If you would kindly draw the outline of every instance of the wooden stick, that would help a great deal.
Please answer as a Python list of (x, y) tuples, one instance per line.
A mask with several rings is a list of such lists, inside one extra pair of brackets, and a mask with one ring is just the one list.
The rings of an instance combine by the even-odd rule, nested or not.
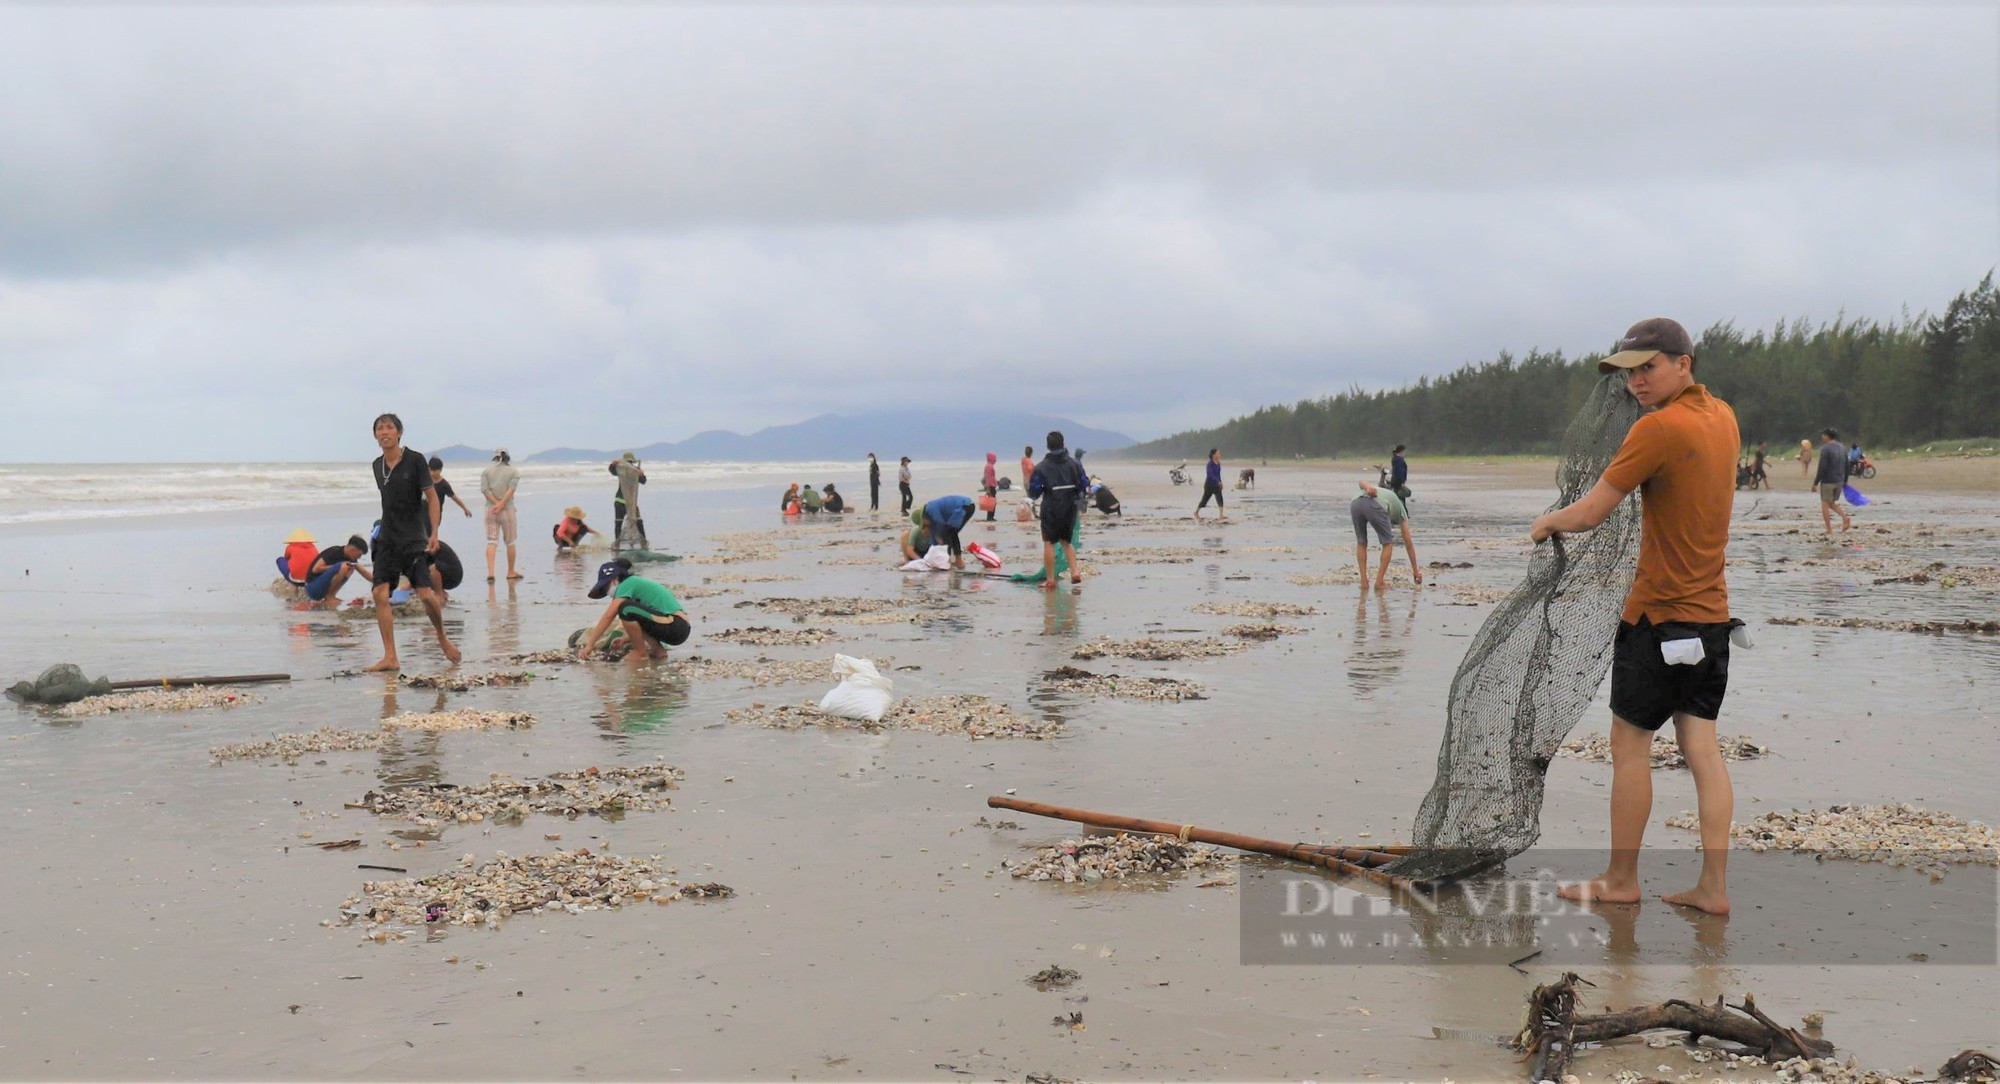
[(208, 686), (219, 685), (251, 684), (290, 681), (290, 674), (253, 674), (249, 675), (229, 675), (170, 677), (110, 682), (108, 687), (115, 690), (163, 687), (169, 688), (199, 685)]
[(1057, 806), (994, 795), (987, 800), (988, 806), (1119, 830), (1174, 837), (1297, 861), (1365, 878), (1379, 884), (1404, 891), (1420, 891), (1423, 885), (1409, 878), (1385, 873), (1374, 867), (1399, 856), (1388, 852), (1277, 841), (1192, 826)]

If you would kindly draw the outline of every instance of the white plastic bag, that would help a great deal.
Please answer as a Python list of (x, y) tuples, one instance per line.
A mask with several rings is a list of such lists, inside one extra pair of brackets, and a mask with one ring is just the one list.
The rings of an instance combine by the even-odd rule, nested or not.
[(836, 654), (833, 667), (835, 676), (841, 679), (840, 684), (823, 696), (818, 705), (821, 711), (842, 718), (879, 722), (893, 702), (893, 681), (881, 674), (870, 660)]
[(949, 547), (942, 545), (933, 545), (924, 556), (900, 566), (901, 571), (925, 571), (944, 570), (950, 568), (950, 556)]

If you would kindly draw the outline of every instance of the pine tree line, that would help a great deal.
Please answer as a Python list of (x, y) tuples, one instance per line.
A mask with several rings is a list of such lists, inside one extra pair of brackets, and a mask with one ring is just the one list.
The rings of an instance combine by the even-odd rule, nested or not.
[[(1830, 426), (1871, 448), (1907, 447), (1942, 439), (2000, 436), (2000, 295), (1990, 271), (1974, 289), (1958, 294), (1940, 315), (1907, 315), (1893, 323), (1839, 319), (1816, 326), (1804, 318), (1748, 333), (1725, 321), (1698, 336), (1696, 377), (1735, 408), (1746, 444), (1768, 441), (1779, 450)], [(1179, 433), (1115, 453), (1124, 456), (1200, 458), (1213, 446), (1235, 457), (1381, 453), (1399, 442), (1433, 455), (1551, 453), (1596, 376), (1597, 354), (1567, 360), (1560, 352), (1533, 352), (1519, 359), (1507, 353), (1398, 390), (1369, 392), (1358, 389), (1286, 406), (1268, 406), (1214, 428)]]

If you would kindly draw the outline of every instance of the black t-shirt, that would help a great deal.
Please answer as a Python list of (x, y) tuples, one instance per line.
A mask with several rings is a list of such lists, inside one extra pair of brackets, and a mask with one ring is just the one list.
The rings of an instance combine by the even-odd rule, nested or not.
[(372, 463), (373, 476), (381, 495), (382, 512), (379, 545), (386, 548), (424, 545), (429, 539), (429, 514), (423, 491), (433, 487), (426, 460), (422, 453), (406, 448), (393, 470), (386, 466), (384, 457), (378, 456)]
[(321, 550), (308, 570), (309, 575), (330, 568), (336, 567), (348, 561), (343, 545), (336, 545)]
[(433, 486), (441, 503), (454, 497), (454, 489), (447, 479), (437, 479)]

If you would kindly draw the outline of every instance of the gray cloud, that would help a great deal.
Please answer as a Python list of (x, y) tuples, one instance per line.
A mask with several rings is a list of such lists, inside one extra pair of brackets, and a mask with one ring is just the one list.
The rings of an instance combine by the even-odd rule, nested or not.
[(1596, 348), (1635, 316), (1666, 311), (1697, 325), (1939, 304), (1995, 262), (2000, 17), (1987, 10), (1799, 9), (1025, 9), (399, 9), (0, 12), (0, 396), (37, 403), (34, 421), (0, 437), (0, 459), (348, 456), (376, 410), (396, 407), (431, 433), (422, 442), (623, 443), (789, 421), (822, 410), (965, 401), (978, 388), (1147, 434), (1306, 393), (1399, 383), (1510, 347)]

